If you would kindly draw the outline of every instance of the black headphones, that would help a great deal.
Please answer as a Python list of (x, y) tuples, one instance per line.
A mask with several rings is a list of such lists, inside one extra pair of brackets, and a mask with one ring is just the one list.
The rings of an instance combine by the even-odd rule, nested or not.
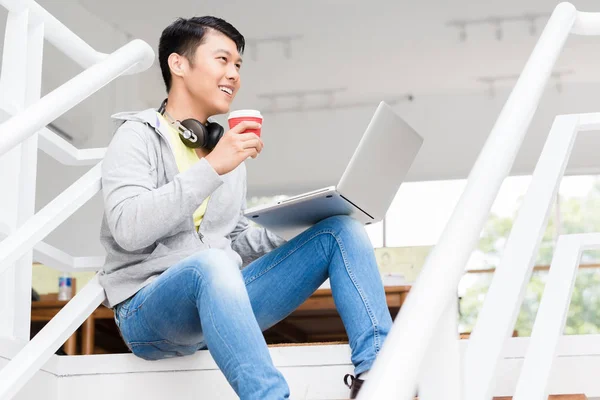
[(185, 145), (190, 148), (202, 148), (208, 150), (212, 150), (217, 144), (224, 133), (224, 128), (217, 122), (209, 122), (205, 125), (199, 121), (191, 118), (183, 121), (174, 120), (166, 111), (167, 98), (166, 100), (165, 98), (157, 112), (164, 116), (167, 120), (178, 132), (180, 138)]

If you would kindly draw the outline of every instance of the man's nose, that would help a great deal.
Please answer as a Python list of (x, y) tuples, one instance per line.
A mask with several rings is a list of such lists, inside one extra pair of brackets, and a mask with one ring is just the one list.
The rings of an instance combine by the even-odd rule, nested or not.
[(239, 76), (240, 76), (239, 72), (235, 66), (228, 68), (227, 75), (227, 79), (237, 82), (239, 80)]

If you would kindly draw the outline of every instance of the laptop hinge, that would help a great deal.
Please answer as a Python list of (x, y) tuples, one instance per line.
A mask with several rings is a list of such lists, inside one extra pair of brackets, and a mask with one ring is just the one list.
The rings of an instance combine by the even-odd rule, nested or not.
[(376, 220), (372, 216), (363, 209), (359, 207), (354, 203), (341, 194), (339, 195), (346, 201), (353, 205), (353, 206), (361, 211), (373, 220)]

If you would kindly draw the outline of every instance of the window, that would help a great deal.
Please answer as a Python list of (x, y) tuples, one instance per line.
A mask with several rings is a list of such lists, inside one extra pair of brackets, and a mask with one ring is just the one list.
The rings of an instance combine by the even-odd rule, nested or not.
[[(367, 231), (374, 247), (399, 247), (436, 245), (466, 185), (466, 180), (404, 183), (393, 201), (384, 222), (367, 227)], [(520, 336), (530, 335), (548, 273), (558, 235), (569, 233), (600, 232), (600, 176), (570, 176), (563, 178), (557, 199), (550, 216), (536, 260), (536, 267), (532, 275), (515, 328)], [(482, 232), (479, 244), (469, 259), (466, 267), (469, 272), (465, 274), (459, 285), (460, 307), (461, 315), (459, 324), (461, 332), (468, 332), (472, 330), (493, 276), (493, 271), (498, 265), (514, 220), (531, 180), (530, 176), (506, 178), (492, 207), (490, 215)], [(565, 329), (565, 334), (577, 334), (600, 333), (600, 252), (587, 251), (583, 253)], [(249, 207), (285, 197), (274, 197), (253, 198), (249, 200)]]
[[(558, 235), (565, 233), (600, 232), (600, 178), (591, 176), (564, 177), (561, 184), (558, 198), (551, 214), (536, 260), (536, 268), (532, 275), (515, 328), (520, 336), (530, 335), (545, 283)], [(467, 263), (467, 272), (459, 284), (459, 294), (461, 307), (460, 332), (467, 332), (472, 330), (493, 276), (493, 270), (498, 266), (509, 234), (523, 197), (531, 180), (529, 176), (507, 178), (501, 188), (482, 233), (479, 244)], [(387, 246), (406, 246), (436, 244), (465, 186), (465, 180), (455, 180), (442, 182), (407, 183), (402, 186), (386, 217), (385, 242)], [(578, 272), (575, 288), (565, 330), (566, 334), (600, 333), (600, 314), (596, 312), (600, 307), (600, 267), (599, 252), (584, 252), (580, 263), (585, 264)]]

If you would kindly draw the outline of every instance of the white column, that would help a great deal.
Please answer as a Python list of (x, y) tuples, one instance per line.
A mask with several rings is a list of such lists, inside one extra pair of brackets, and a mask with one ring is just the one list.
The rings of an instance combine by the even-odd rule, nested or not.
[[(27, 63), (29, 34), (28, 29), (29, 14), (27, 10), (9, 12), (7, 20), (0, 80), (0, 107), (12, 114), (23, 108), (26, 102), (26, 92), (28, 73)], [(29, 333), (31, 272), (31, 261), (26, 267), (26, 271), (21, 271), (16, 269), (23, 266), (24, 259), (21, 259), (0, 278), (0, 336), (25, 340), (29, 340)], [(4, 155), (0, 157), (0, 187), (2, 191), (0, 198), (0, 219), (12, 232), (17, 227), (24, 216), (25, 208), (21, 208), (19, 204), (30, 205), (32, 200), (19, 198), (28, 184), (21, 185), (21, 179), (22, 157), (24, 153), (29, 155), (36, 151), (31, 148), (37, 142), (17, 146)]]
[[(20, 170), (19, 179), (17, 226), (20, 226), (35, 214), (35, 204), (38, 140), (37, 132), (21, 144)], [(15, 281), (15, 319), (14, 336), (20, 339), (29, 340), (30, 334), (31, 299), (32, 275), (32, 249), (17, 261)], [(40, 99), (41, 91), (42, 65), (44, 37), (44, 24), (29, 23), (27, 50), (25, 107)]]
[(439, 320), (421, 368), (418, 387), (419, 399), (424, 400), (461, 400), (462, 377), (458, 331), (458, 299), (454, 300), (447, 308)]
[(555, 119), (532, 176), (531, 182), (520, 208), (503, 251), (502, 257), (489, 288), (464, 354), (466, 375), (468, 380), (464, 390), (467, 400), (492, 400), (498, 366), (506, 341), (512, 334), (532, 272), (534, 263), (549, 217), (553, 201), (556, 196), (578, 133), (579, 115), (559, 115)]
[[(559, 3), (552, 15), (495, 124), (469, 175), (466, 187), (436, 246), (429, 255), (418, 278), (402, 307), (363, 388), (360, 399), (410, 399), (428, 346), (449, 301), (455, 297), (457, 287), (469, 258), (476, 245), (494, 200), (515, 159), (539, 102), (553, 67), (574, 23), (578, 11), (570, 3)], [(465, 394), (472, 379), (468, 375), (465, 381)], [(483, 397), (467, 397), (468, 400), (483, 400)]]

